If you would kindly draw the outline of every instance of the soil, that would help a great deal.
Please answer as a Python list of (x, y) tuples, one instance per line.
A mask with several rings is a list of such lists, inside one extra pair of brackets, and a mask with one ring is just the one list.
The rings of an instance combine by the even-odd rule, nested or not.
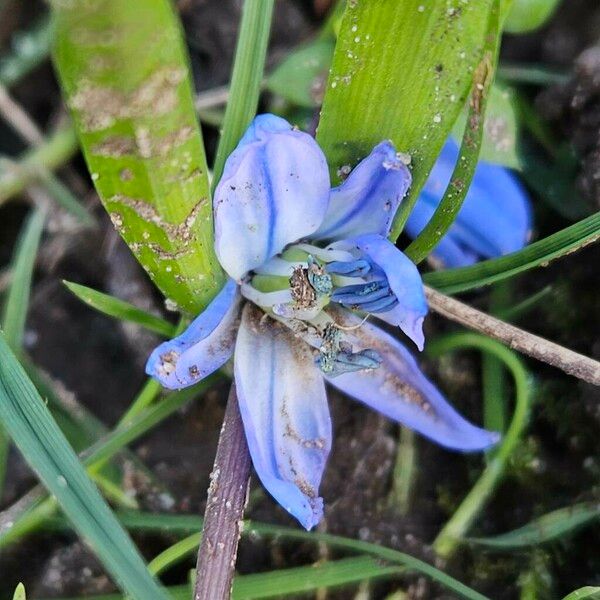
[[(83, 195), (102, 225), (94, 233), (79, 231), (63, 215), (57, 214), (43, 244), (37, 267), (27, 328), (27, 352), (53, 378), (64, 396), (72, 395), (107, 427), (114, 425), (144, 381), (142, 366), (158, 338), (95, 313), (72, 296), (60, 283), (64, 278), (105, 291), (172, 319), (159, 296), (112, 227), (89, 184)], [(455, 455), (417, 438), (418, 470), (410, 508), (404, 516), (388, 501), (399, 436), (398, 426), (332, 391), (330, 401), (335, 429), (334, 447), (322, 488), (327, 507), (323, 530), (394, 547), (434, 563), (430, 542), (480, 474), (481, 458)], [(531, 424), (505, 479), (475, 527), (476, 535), (491, 535), (513, 529), (550, 510), (583, 500), (600, 499), (600, 460), (597, 441), (600, 424), (600, 399), (597, 390), (536, 362), (525, 361), (535, 381), (535, 405)], [(544, 30), (527, 36), (506, 36), (504, 57), (524, 63), (540, 62), (571, 74), (567, 84), (528, 92), (557, 139), (571, 143), (579, 156), (577, 186), (591, 205), (600, 206), (600, 46), (593, 45), (600, 37), (600, 8), (595, 0), (568, 0)], [(130, 486), (142, 507), (201, 515), (227, 394), (225, 385), (213, 389), (202, 401), (187, 406), (135, 445), (134, 451), (164, 488), (161, 494), (150, 493), (143, 477), (130, 476)], [(551, 582), (552, 591), (538, 598), (558, 598), (583, 585), (600, 583), (600, 554), (589, 550), (600, 546), (600, 528), (593, 526), (564, 540), (535, 550), (506, 555), (463, 549), (445, 569), (465, 583), (498, 600), (518, 598), (520, 579), (527, 570)], [(600, 312), (596, 303), (600, 249), (596, 245), (514, 280), (514, 303), (550, 284), (551, 294), (520, 325), (600, 360)], [(73, 535), (38, 534), (0, 554), (0, 585), (0, 598), (10, 597), (16, 581), (23, 581), (31, 598), (101, 593), (115, 589), (91, 554)], [(241, 2), (235, 0), (183, 0), (180, 4), (199, 90), (228, 83)], [(425, 369), (463, 412), (476, 420), (481, 418), (478, 356), (463, 354), (423, 363)], [(275, 64), (280, 56), (315, 32), (320, 18), (305, 1), (278, 0), (268, 64)], [(303, 564), (322, 558), (318, 547), (245, 539), (240, 546), (239, 571), (252, 572)], [(43, 128), (54, 121), (62, 110), (58, 90), (48, 63), (11, 90)], [(408, 589), (409, 599), (449, 598), (448, 593), (424, 578), (406, 577), (403, 586), (393, 580), (372, 585), (370, 599), (384, 598), (394, 589)], [(7, 264), (27, 208), (21, 201), (1, 207), (0, 269)], [(0, 507), (9, 506), (36, 483), (36, 479), (13, 449), (10, 454), (7, 486)], [(0, 25), (0, 40), (6, 49), (12, 30), (28, 26), (42, 5), (12, 1), (8, 19)], [(295, 525), (266, 495), (259, 495), (249, 514), (253, 519)], [(536, 197), (537, 238), (570, 224)], [(157, 535), (136, 538), (147, 558), (167, 547), (172, 540)], [(24, 146), (0, 121), (0, 153), (14, 155)], [(68, 182), (75, 173), (89, 181), (80, 156), (62, 174)], [(437, 317), (428, 318), (429, 336), (454, 329)], [(181, 583), (193, 560), (168, 573), (166, 583)], [(467, 301), (485, 309), (490, 296), (486, 290), (469, 295)], [(216, 130), (204, 127), (210, 153), (215, 150)], [(354, 598), (354, 590), (329, 593), (328, 598)]]

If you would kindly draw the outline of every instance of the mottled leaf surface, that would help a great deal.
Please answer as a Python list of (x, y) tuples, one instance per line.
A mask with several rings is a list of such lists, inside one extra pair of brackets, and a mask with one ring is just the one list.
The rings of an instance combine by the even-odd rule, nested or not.
[(79, 1), (55, 0), (52, 4), (56, 18), (57, 36), (54, 52), (55, 62), (95, 186), (114, 224), (141, 263), (164, 294), (183, 311), (197, 313), (216, 293), (224, 281), (213, 251), (213, 234), (207, 168), (202, 140), (193, 107), (193, 98), (182, 32), (170, 2), (166, 0), (146, 0), (142, 3), (120, 0)]

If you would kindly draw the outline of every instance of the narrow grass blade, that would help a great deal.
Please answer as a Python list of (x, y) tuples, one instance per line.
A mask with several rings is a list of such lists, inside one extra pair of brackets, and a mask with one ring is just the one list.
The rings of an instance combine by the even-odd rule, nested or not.
[(72, 293), (89, 306), (102, 313), (120, 320), (135, 323), (153, 332), (166, 337), (172, 337), (176, 329), (176, 326), (161, 318), (136, 307), (129, 303), (104, 293), (98, 291), (83, 285), (67, 281), (62, 281), (65, 285)]
[(49, 14), (41, 18), (31, 29), (13, 34), (10, 54), (0, 59), (0, 84), (9, 87), (15, 84), (48, 58), (54, 31), (52, 21)]
[(52, 173), (46, 172), (42, 172), (40, 176), (43, 181), (44, 186), (46, 190), (54, 199), (58, 205), (59, 205), (78, 219), (80, 223), (88, 227), (96, 226), (96, 222), (90, 211), (78, 200), (66, 185), (64, 185), (60, 179)]
[[(499, 0), (494, 0), (489, 15), (486, 37), (483, 53), (474, 73), (468, 112), (458, 159), (449, 183), (433, 215), (425, 227), (405, 250), (405, 254), (417, 264), (426, 258), (450, 229), (462, 206), (472, 181), (477, 165), (484, 132), (485, 112), (496, 65), (500, 39), (499, 18)], [(396, 230), (392, 235), (401, 233)]]
[[(80, 455), (89, 472), (94, 473), (99, 472), (109, 460), (128, 445), (159, 424), (193, 398), (201, 394), (219, 379), (218, 373), (191, 388), (169, 394), (164, 400), (123, 422)], [(26, 504), (19, 504), (8, 514), (0, 513), (0, 549), (4, 548), (44, 525), (45, 521), (54, 514), (57, 505), (52, 498), (47, 498), (41, 493), (31, 495)]]
[[(396, 576), (402, 572), (401, 568), (383, 564), (371, 557), (363, 557), (343, 559), (312, 565), (282, 569), (256, 574), (235, 577), (231, 600), (258, 600), (270, 598), (283, 598), (289, 595), (304, 594), (320, 589), (332, 589), (371, 579)], [(187, 600), (193, 591), (187, 585), (168, 588), (171, 598)], [(91, 596), (90, 600), (122, 600), (122, 595), (106, 595), (104, 596)]]
[(38, 146), (25, 152), (18, 160), (15, 166), (0, 170), (0, 205), (22, 192), (31, 183), (39, 180), (41, 173), (52, 171), (67, 162), (77, 152), (78, 146), (75, 130), (69, 125), (56, 131)]
[(35, 209), (28, 218), (19, 237), (11, 264), (12, 278), (10, 287), (3, 310), (2, 326), (7, 343), (17, 352), (21, 351), (29, 302), (31, 284), (36, 257), (44, 226), (46, 215), (44, 209)]
[(500, 551), (511, 551), (522, 548), (530, 547), (561, 538), (571, 534), (588, 525), (598, 522), (600, 518), (600, 504), (590, 502), (577, 504), (550, 512), (517, 529), (497, 536), (482, 538), (469, 538), (468, 542), (475, 545)]
[(347, 2), (340, 29), (324, 100), (317, 138), (328, 159), (333, 180), (339, 181), (339, 169), (347, 165), (353, 166), (368, 154), (375, 145), (385, 139), (392, 139), (399, 151), (411, 154), (413, 181), (409, 195), (404, 201), (393, 229), (393, 238), (397, 237), (467, 97), (472, 80), (472, 69), (480, 62), (492, 0), (465, 3), (457, 0), (402, 0), (380, 0), (376, 2)]
[(440, 291), (447, 294), (462, 292), (508, 278), (533, 268), (545, 265), (551, 261), (571, 253), (598, 240), (600, 236), (600, 211), (566, 228), (532, 244), (519, 251), (494, 259), (483, 261), (472, 266), (428, 273), (423, 276), (424, 282)]
[(230, 88), (229, 99), (226, 109), (222, 131), (213, 168), (213, 191), (220, 180), (227, 157), (232, 152), (256, 113), (262, 80), (274, 4), (274, 0), (245, 0), (244, 2)]
[(26, 459), (52, 494), (56, 497), (63, 510), (75, 527), (91, 546), (97, 555), (122, 588), (134, 598), (161, 599), (167, 597), (151, 576), (136, 548), (88, 477), (74, 452), (53, 420), (47, 408), (1, 334), (0, 335), (0, 419)]
[(71, 3), (57, 0), (51, 3), (56, 21), (55, 64), (67, 103), (71, 109), (79, 138), (95, 187), (115, 226), (163, 294), (185, 312), (197, 314), (222, 287), (224, 276), (213, 249), (213, 227), (207, 167), (203, 143), (194, 108), (191, 81), (183, 33), (172, 3), (168, 0), (145, 0), (143, 4), (122, 0)]
[[(488, 600), (485, 596), (465, 585), (431, 565), (404, 553), (374, 544), (340, 536), (318, 532), (309, 532), (293, 528), (250, 521), (245, 521), (242, 536), (250, 535), (254, 537), (275, 537), (280, 540), (308, 541), (315, 543), (324, 543), (333, 548), (364, 554), (382, 559), (390, 564), (403, 566), (409, 570), (428, 576), (459, 596), (471, 600)], [(196, 549), (200, 540), (200, 533), (195, 533), (202, 528), (202, 519), (195, 516), (126, 512), (117, 514), (123, 525), (129, 529), (140, 531), (159, 531), (176, 534), (192, 534), (189, 539), (190, 552)], [(61, 528), (65, 526), (64, 519), (47, 520), (47, 525)]]
[(502, 361), (513, 377), (515, 385), (515, 408), (510, 425), (499, 446), (492, 455), (481, 476), (433, 542), (433, 548), (442, 557), (449, 558), (464, 538), (469, 528), (483, 509), (502, 477), (507, 464), (511, 456), (516, 449), (528, 421), (531, 404), (528, 374), (519, 358), (510, 350), (498, 342), (482, 335), (470, 333), (458, 333), (448, 335), (429, 344), (429, 351), (435, 355), (451, 350), (465, 348), (476, 348), (492, 355)]

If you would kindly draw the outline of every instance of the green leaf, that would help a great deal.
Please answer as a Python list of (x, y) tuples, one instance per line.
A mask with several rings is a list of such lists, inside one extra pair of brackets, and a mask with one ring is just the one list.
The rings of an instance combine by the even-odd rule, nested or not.
[(590, 216), (572, 225), (530, 245), (519, 251), (501, 257), (480, 262), (472, 266), (427, 273), (423, 277), (424, 282), (447, 294), (456, 293), (472, 289), (511, 277), (535, 267), (546, 264), (553, 260), (577, 250), (600, 239), (600, 211)]
[[(515, 101), (515, 93), (512, 87), (496, 80), (490, 90), (485, 116), (484, 135), (479, 158), (481, 160), (519, 170), (522, 164), (517, 151), (517, 142), (519, 138), (519, 126)], [(453, 129), (453, 138), (461, 139), (467, 120), (467, 113), (465, 109), (459, 117)]]
[(48, 489), (56, 498), (65, 513), (79, 532), (91, 546), (97, 555), (125, 592), (136, 598), (158, 599), (167, 597), (151, 576), (136, 548), (90, 480), (74, 452), (53, 420), (46, 406), (0, 333), (0, 420), (28, 462)]
[(57, 1), (52, 2), (57, 28), (54, 59), (68, 105), (71, 109), (83, 151), (98, 193), (113, 222), (138, 259), (164, 294), (182, 310), (196, 315), (223, 285), (224, 276), (214, 254), (212, 216), (207, 167), (202, 139), (195, 114), (186, 52), (181, 28), (169, 0), (146, 0), (142, 12), (136, 2), (126, 0), (74, 3)]
[(5, 302), (2, 320), (2, 325), (6, 342), (17, 352), (21, 351), (29, 302), (31, 285), (36, 257), (38, 248), (43, 231), (46, 215), (44, 210), (36, 209), (29, 216), (20, 235), (11, 264), (12, 272), (11, 285)]
[(213, 191), (220, 180), (225, 162), (238, 143), (256, 113), (261, 86), (274, 4), (274, 0), (244, 0), (242, 15), (231, 81), (229, 97), (213, 170)]
[(96, 310), (104, 314), (120, 320), (135, 323), (153, 332), (166, 337), (173, 337), (176, 329), (176, 326), (161, 318), (136, 307), (129, 303), (109, 295), (79, 284), (67, 281), (63, 281), (66, 287), (76, 296), (81, 300)]
[(433, 542), (433, 548), (439, 555), (447, 559), (452, 554), (488, 501), (502, 478), (509, 460), (515, 451), (528, 422), (531, 406), (531, 399), (528, 374), (517, 355), (497, 341), (485, 336), (470, 332), (450, 334), (431, 343), (427, 351), (436, 355), (452, 350), (464, 348), (476, 348), (500, 360), (513, 376), (515, 391), (515, 408), (510, 424), (499, 445), (489, 457), (487, 464), (479, 478)]
[[(455, 579), (425, 562), (401, 552), (375, 544), (335, 535), (318, 532), (308, 532), (300, 529), (245, 520), (242, 535), (274, 537), (280, 540), (306, 541), (326, 544), (330, 547), (373, 556), (392, 564), (401, 565), (412, 571), (428, 576), (461, 597), (473, 600), (487, 600), (485, 596), (463, 584)], [(193, 533), (194, 539), (190, 538), (191, 551), (199, 545), (200, 536), (197, 532), (202, 529), (202, 519), (196, 516), (184, 515), (154, 514), (132, 512), (118, 513), (122, 524), (131, 530), (148, 531), (161, 531), (169, 533)], [(64, 520), (47, 521), (48, 525), (64, 526)]]
[(4, 170), (0, 169), (0, 205), (22, 192), (31, 183), (43, 178), (45, 173), (52, 171), (65, 163), (77, 152), (77, 140), (75, 132), (72, 126), (66, 126), (56, 131), (41, 144), (32, 149), (27, 151), (19, 158), (17, 163)]
[(561, 0), (514, 0), (504, 23), (504, 30), (508, 33), (519, 34), (531, 32), (541, 27), (551, 18), (558, 6)]
[(6, 87), (12, 86), (47, 59), (50, 51), (50, 47), (54, 32), (51, 20), (47, 14), (37, 22), (31, 29), (13, 34), (12, 39), (12, 52), (0, 60), (0, 84)]
[[(371, 557), (363, 556), (354, 558), (348, 558), (305, 566), (274, 570), (262, 573), (243, 575), (235, 577), (231, 596), (233, 600), (255, 600), (271, 598), (282, 598), (289, 595), (304, 594), (322, 588), (330, 589), (372, 579), (395, 576), (403, 572), (399, 567), (385, 565)], [(190, 598), (191, 590), (188, 586), (178, 586), (167, 589), (172, 598), (186, 600)], [(119, 600), (123, 597), (119, 595), (110, 595), (106, 596), (90, 596), (91, 600)]]
[(13, 600), (26, 600), (26, 593), (24, 585), (20, 582), (15, 589), (13, 596)]
[(317, 138), (329, 161), (333, 179), (339, 181), (338, 170), (343, 166), (353, 166), (383, 139), (391, 139), (399, 150), (412, 156), (413, 182), (409, 196), (404, 201), (393, 229), (393, 237), (397, 237), (467, 97), (472, 81), (472, 71), (481, 58), (492, 0), (465, 3), (460, 0), (433, 0), (427, 3), (420, 0), (381, 0), (377, 2), (348, 2), (342, 23), (327, 86)]
[(489, 16), (486, 39), (481, 59), (474, 72), (472, 89), (470, 97), (466, 123), (459, 152), (460, 159), (454, 167), (450, 181), (434, 213), (424, 228), (405, 250), (405, 254), (417, 264), (426, 258), (436, 246), (453, 224), (464, 202), (476, 170), (484, 131), (484, 120), (489, 92), (494, 75), (499, 45), (499, 0), (494, 0)]
[(596, 522), (600, 519), (600, 506), (596, 503), (587, 502), (559, 509), (546, 514), (517, 529), (497, 536), (482, 538), (469, 538), (469, 542), (475, 545), (502, 551), (510, 551), (537, 545), (560, 538), (573, 533), (583, 527)]
[(314, 108), (320, 104), (324, 83), (333, 54), (335, 44), (332, 40), (319, 38), (293, 51), (280, 63), (267, 79), (266, 86), (270, 91), (293, 103), (303, 107)]
[(563, 598), (563, 600), (600, 600), (600, 587), (587, 586), (572, 592)]

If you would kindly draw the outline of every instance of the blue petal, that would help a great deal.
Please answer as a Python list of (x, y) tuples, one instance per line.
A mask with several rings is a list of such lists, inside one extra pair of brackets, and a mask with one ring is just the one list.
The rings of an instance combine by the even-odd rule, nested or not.
[(319, 229), (311, 238), (322, 240), (338, 240), (365, 234), (378, 234), (387, 238), (395, 212), (411, 184), (411, 174), (404, 162), (398, 158), (396, 151), (391, 142), (386, 141), (379, 144), (374, 148), (370, 155), (360, 162), (341, 185), (331, 191), (329, 206), (324, 220)]
[(330, 184), (326, 158), (312, 137), (294, 129), (284, 120), (272, 115), (261, 115), (255, 119), (236, 149), (226, 161), (224, 172), (214, 195), (215, 237), (215, 248), (221, 264), (228, 274), (236, 280), (283, 250), (286, 245), (311, 234), (319, 227), (327, 209)]
[(414, 342), (421, 351), (424, 345), (424, 337), (422, 331), (422, 324), (428, 310), (423, 288), (421, 277), (414, 263), (399, 250), (388, 240), (378, 235), (364, 235), (338, 244), (347, 249), (351, 247), (357, 249), (384, 272), (390, 287), (398, 302), (389, 311), (377, 313), (377, 317), (393, 325), (399, 326)]
[[(455, 450), (468, 451), (484, 450), (497, 442), (499, 438), (498, 434), (476, 427), (467, 421), (448, 403), (437, 389), (422, 373), (410, 353), (393, 337), (371, 324), (366, 323), (354, 331), (343, 332), (343, 339), (352, 344), (354, 351), (364, 348), (373, 350), (383, 359), (378, 368), (341, 374), (335, 377), (325, 377), (330, 384), (390, 418), (420, 433), (441, 445)], [(338, 309), (332, 315), (337, 324), (349, 327), (361, 322), (348, 312)]]
[(152, 353), (146, 364), (146, 373), (156, 379), (165, 387), (171, 389), (181, 389), (196, 383), (222, 366), (232, 356), (235, 340), (235, 335), (241, 300), (234, 280), (229, 280), (221, 291), (210, 304), (190, 325), (180, 336), (159, 345)]
[(331, 446), (331, 424), (323, 378), (315, 365), (311, 349), (282, 324), (265, 317), (264, 313), (251, 304), (245, 304), (235, 350), (235, 379), (240, 408), (249, 448), (255, 469), (262, 483), (272, 496), (308, 530), (320, 521), (323, 511), (323, 501), (317, 494)]
[[(465, 266), (483, 258), (492, 258), (518, 250), (525, 246), (530, 236), (532, 223), (530, 203), (525, 190), (508, 169), (480, 161), (477, 167), (471, 186), (456, 220), (442, 241), (431, 255), (447, 267)], [(459, 154), (459, 148), (453, 140), (448, 139), (407, 222), (406, 229), (409, 236), (416, 237), (424, 227), (443, 196)], [(444, 242), (450, 238), (450, 244)]]

